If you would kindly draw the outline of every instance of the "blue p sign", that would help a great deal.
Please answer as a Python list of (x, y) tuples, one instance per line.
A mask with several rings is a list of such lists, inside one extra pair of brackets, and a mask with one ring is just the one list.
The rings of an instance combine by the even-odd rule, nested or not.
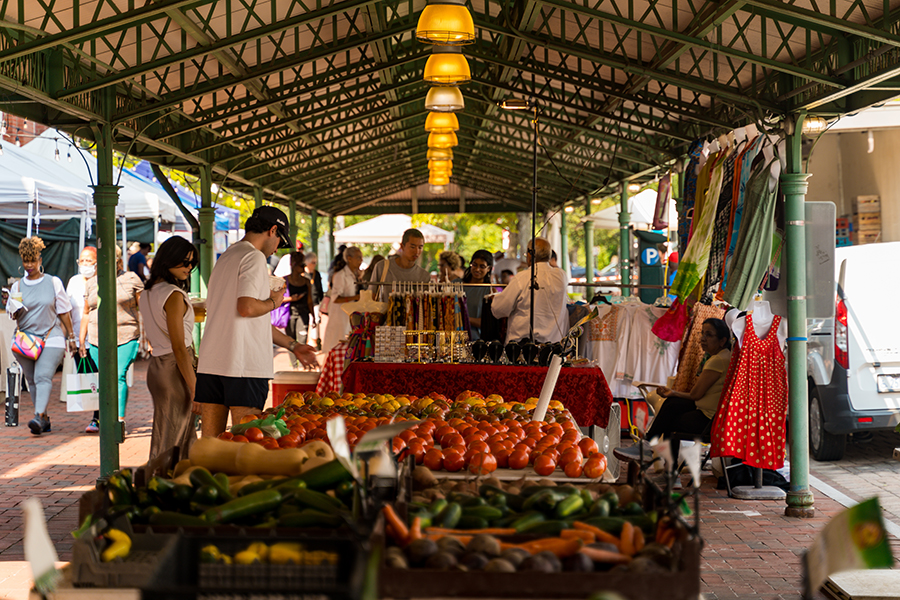
[(660, 256), (658, 251), (654, 248), (646, 248), (641, 255), (642, 263), (649, 266), (653, 266), (660, 263)]

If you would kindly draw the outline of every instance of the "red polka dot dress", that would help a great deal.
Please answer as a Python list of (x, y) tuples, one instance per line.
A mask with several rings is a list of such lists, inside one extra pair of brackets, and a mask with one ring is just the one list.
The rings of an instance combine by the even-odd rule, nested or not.
[(784, 466), (787, 408), (788, 404), (786, 362), (776, 334), (782, 317), (775, 315), (769, 332), (760, 340), (753, 327), (752, 315), (748, 312), (741, 350), (733, 356), (712, 429), (711, 444), (711, 456), (739, 457), (748, 466), (769, 469), (778, 469)]

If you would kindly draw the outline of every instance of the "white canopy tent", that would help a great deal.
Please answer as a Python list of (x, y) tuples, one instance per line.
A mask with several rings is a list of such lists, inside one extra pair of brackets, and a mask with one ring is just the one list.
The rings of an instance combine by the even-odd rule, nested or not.
[[(657, 191), (652, 189), (646, 189), (628, 199), (630, 218), (631, 225), (641, 225), (649, 227), (652, 223), (657, 197)], [(620, 229), (619, 218), (620, 206), (617, 204), (587, 216), (584, 220), (589, 220), (593, 222), (594, 226), (600, 229)], [(675, 201), (671, 200), (669, 205), (668, 220), (670, 230), (677, 229), (677, 214)]]
[[(366, 243), (371, 244), (391, 244), (400, 242), (404, 231), (413, 227), (411, 216), (403, 214), (386, 214), (361, 222), (338, 231), (334, 233), (335, 243), (344, 244)], [(424, 224), (416, 227), (424, 236), (426, 243), (441, 243), (447, 246), (455, 240), (455, 233), (429, 224)]]
[(22, 149), (7, 143), (3, 147), (0, 157), (0, 220), (27, 218), (26, 235), (31, 236), (35, 226), (39, 227), (41, 219), (62, 220), (81, 217), (80, 240), (83, 246), (85, 235), (90, 227), (89, 219), (94, 213), (92, 202), (92, 191), (74, 176), (56, 168), (56, 163), (25, 153)]

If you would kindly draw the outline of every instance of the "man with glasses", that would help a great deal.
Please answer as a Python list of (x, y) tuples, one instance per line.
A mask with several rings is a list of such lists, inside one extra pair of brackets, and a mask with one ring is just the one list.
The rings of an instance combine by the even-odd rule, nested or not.
[(229, 413), (234, 424), (239, 423), (244, 416), (258, 414), (263, 410), (268, 394), (268, 382), (274, 376), (272, 344), (289, 349), (303, 365), (317, 367), (314, 349), (291, 338), (272, 326), (269, 313), (283, 303), (284, 282), (272, 290), (266, 261), (279, 247), (290, 248), (287, 219), (283, 212), (272, 206), (263, 206), (256, 209), (246, 221), (244, 238), (227, 249), (218, 260), (209, 279), (207, 299), (207, 318), (199, 353), (195, 401), (201, 404), (202, 437), (216, 437), (225, 430)]
[[(424, 249), (424, 236), (418, 229), (410, 228), (403, 233), (399, 253), (387, 259), (376, 265), (370, 282), (413, 282), (426, 283), (431, 280), (430, 274), (417, 264)], [(379, 285), (374, 287), (373, 296), (377, 299), (387, 300), (389, 291), (382, 291), (382, 288), (390, 286)]]

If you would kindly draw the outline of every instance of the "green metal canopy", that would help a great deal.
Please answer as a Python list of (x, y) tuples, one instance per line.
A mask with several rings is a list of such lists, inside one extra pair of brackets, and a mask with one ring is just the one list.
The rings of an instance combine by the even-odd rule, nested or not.
[(415, 41), (415, 26), (425, 0), (6, 0), (0, 4), (0, 108), (88, 138), (98, 138), (96, 124), (108, 121), (101, 107), (106, 93), (114, 93), (114, 147), (159, 164), (195, 172), (210, 164), (215, 183), (325, 213), (380, 212), (380, 201), (396, 211), (405, 195), (434, 210), (458, 211), (461, 199), (469, 211), (520, 210), (529, 204), (532, 132), (529, 114), (503, 111), (495, 104), (507, 95), (535, 99), (540, 103), (539, 202), (543, 208), (610, 190), (616, 182), (648, 174), (680, 157), (692, 139), (752, 122), (771, 122), (802, 110), (827, 116), (851, 112), (885, 101), (900, 93), (900, 0), (473, 0), (467, 3), (477, 26), (475, 44), (463, 48), (472, 68), (472, 83), (465, 85), (452, 182), (460, 193), (436, 197), (411, 191), (427, 183), (423, 69), (432, 48)]

